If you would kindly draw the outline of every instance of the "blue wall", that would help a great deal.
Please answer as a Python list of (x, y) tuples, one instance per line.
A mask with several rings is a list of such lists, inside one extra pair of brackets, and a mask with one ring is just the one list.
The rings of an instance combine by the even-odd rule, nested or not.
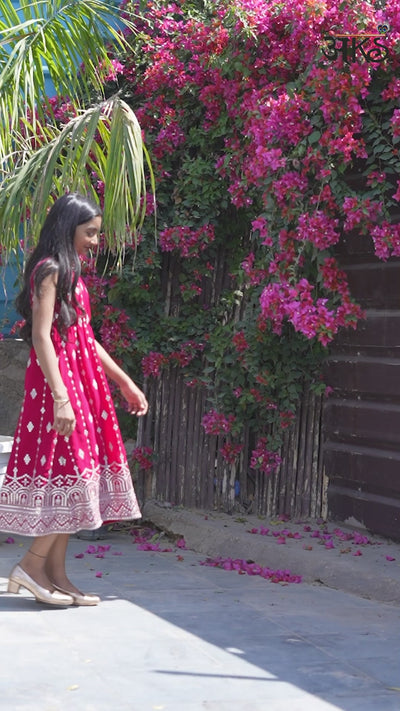
[[(19, 290), (18, 281), (18, 269), (15, 256), (9, 260), (10, 262), (0, 276), (0, 333), (6, 336), (10, 336), (10, 331), (15, 321), (21, 319), (14, 307), (14, 300)], [(46, 83), (46, 92), (48, 96), (53, 96), (55, 92), (53, 84), (49, 76), (47, 68), (45, 66), (44, 71)], [(20, 4), (19, 1), (13, 0), (14, 7), (18, 9)]]

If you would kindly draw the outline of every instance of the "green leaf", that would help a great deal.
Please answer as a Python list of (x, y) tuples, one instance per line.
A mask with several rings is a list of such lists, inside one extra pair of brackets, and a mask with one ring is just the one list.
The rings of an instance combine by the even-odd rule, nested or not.
[[(106, 36), (122, 49), (127, 49), (127, 44), (123, 34), (116, 31), (112, 23), (115, 18), (122, 22), (118, 10), (101, 0), (40, 0), (33, 2), (22, 0), (17, 14), (11, 0), (0, 0), (0, 112), (9, 119), (0, 123), (0, 227), (5, 255), (18, 248), (21, 222), (35, 241), (48, 208), (54, 199), (67, 191), (78, 190), (94, 195), (91, 172), (105, 183), (104, 227), (108, 246), (115, 252), (122, 255), (125, 244), (132, 242), (132, 236), (144, 217), (146, 206), (142, 198), (146, 193), (145, 170), (154, 194), (155, 184), (148, 153), (143, 145), (140, 128), (133, 110), (117, 96), (103, 101), (103, 84), (112, 64), (108, 54)], [(68, 96), (72, 117), (66, 125), (58, 126), (45, 93), (45, 71), (46, 65), (58, 94)], [(98, 103), (92, 103), (92, 95), (101, 96)], [(85, 69), (79, 73), (81, 63)]]
[(310, 134), (308, 136), (308, 140), (310, 144), (318, 143), (321, 137), (321, 133), (319, 130), (315, 130)]

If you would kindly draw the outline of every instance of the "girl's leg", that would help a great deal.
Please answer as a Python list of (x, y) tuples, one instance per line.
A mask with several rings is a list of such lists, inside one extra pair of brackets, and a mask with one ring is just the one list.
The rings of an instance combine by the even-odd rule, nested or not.
[(9, 576), (8, 592), (17, 594), (21, 586), (29, 590), (35, 597), (38, 601), (54, 605), (68, 606), (73, 604), (74, 600), (70, 595), (62, 593), (56, 590), (54, 585), (47, 573), (46, 567), (48, 556), (58, 538), (58, 534), (50, 534), (45, 536), (41, 536), (34, 539), (29, 549), (21, 560), (19, 564), (15, 565)]
[(49, 553), (59, 534), (51, 534), (37, 537), (36, 537), (31, 544), (29, 549), (18, 565), (40, 586), (49, 590), (53, 590), (53, 586), (46, 572), (46, 561)]
[(45, 569), (49, 579), (57, 587), (69, 592), (82, 594), (69, 580), (66, 573), (66, 555), (69, 539), (69, 534), (58, 534), (51, 546), (45, 562)]

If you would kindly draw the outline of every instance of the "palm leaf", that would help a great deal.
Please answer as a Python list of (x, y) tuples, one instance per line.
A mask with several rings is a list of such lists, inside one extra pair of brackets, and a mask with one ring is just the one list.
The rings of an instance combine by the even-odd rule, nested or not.
[[(102, 0), (40, 0), (33, 2), (23, 0), (17, 13), (11, 0), (0, 0), (0, 230), (4, 252), (17, 251), (21, 222), (24, 228), (26, 249), (35, 239), (51, 202), (66, 191), (81, 190), (94, 195), (93, 174), (105, 184), (104, 207), (104, 225), (109, 246), (120, 255), (145, 214), (145, 172), (147, 167), (151, 186), (154, 193), (154, 180), (148, 155), (142, 143), (140, 127), (132, 110), (116, 96), (104, 102), (102, 86), (111, 65), (107, 52), (106, 36), (125, 49), (125, 39), (113, 26), (114, 20), (123, 21), (109, 3)], [(46, 66), (58, 95), (68, 96), (75, 115), (65, 126), (58, 126), (45, 93)], [(80, 73), (77, 66), (84, 64), (84, 71)], [(92, 106), (94, 95), (100, 100)]]
[(132, 234), (144, 215), (145, 171), (147, 165), (153, 182), (151, 168), (141, 142), (140, 129), (135, 115), (126, 103), (116, 96), (102, 104), (83, 111), (56, 133), (54, 129), (48, 129), (42, 145), (10, 175), (5, 178), (0, 186), (0, 231), (6, 245), (15, 246), (15, 235), (18, 235), (22, 217), (27, 248), (36, 240), (50, 203), (55, 197), (68, 191), (79, 190), (94, 196), (95, 192), (91, 171), (96, 170), (96, 178), (105, 183), (104, 224), (107, 247), (119, 255), (123, 251), (124, 245), (132, 242)]

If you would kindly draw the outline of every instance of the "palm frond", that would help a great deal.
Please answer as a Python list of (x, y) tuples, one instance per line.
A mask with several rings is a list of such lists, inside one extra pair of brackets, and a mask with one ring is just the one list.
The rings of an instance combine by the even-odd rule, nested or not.
[[(105, 37), (124, 48), (126, 44), (123, 34), (116, 31), (112, 24), (119, 16), (109, 3), (98, 0), (39, 0), (35, 2), (21, 0), (20, 9), (16, 11), (11, 0), (0, 0), (0, 93), (3, 105), (3, 117), (8, 117), (0, 123), (1, 142), (5, 142), (4, 132), (12, 135), (22, 117), (29, 118), (36, 114), (43, 121), (43, 105), (47, 106), (46, 95), (46, 69), (58, 95), (87, 101), (94, 92), (101, 96), (103, 82), (111, 67)], [(79, 72), (79, 66), (84, 66), (84, 72)]]
[[(0, 0), (0, 232), (5, 253), (17, 250), (21, 224), (24, 230), (26, 246), (35, 241), (49, 206), (55, 198), (67, 191), (78, 190), (93, 194), (96, 181), (104, 182), (104, 225), (109, 248), (120, 254), (145, 215), (146, 171), (154, 194), (154, 179), (148, 154), (142, 143), (141, 131), (135, 115), (126, 103), (116, 96), (104, 102), (102, 86), (111, 66), (105, 36), (123, 48), (127, 47), (124, 36), (115, 29), (114, 22), (121, 24), (121, 18), (108, 2), (101, 0), (20, 0), (20, 8), (16, 12), (12, 0)], [(58, 126), (45, 93), (46, 69), (59, 96), (68, 96), (74, 117), (64, 126)], [(92, 106), (93, 96), (99, 96), (99, 102)], [(81, 63), (85, 71), (79, 72)]]
[(127, 243), (132, 243), (132, 235), (144, 216), (145, 204), (145, 175), (147, 167), (154, 188), (154, 180), (147, 154), (143, 149), (140, 128), (135, 115), (127, 104), (118, 97), (113, 97), (101, 104), (81, 112), (77, 117), (70, 120), (62, 129), (48, 128), (42, 144), (0, 184), (0, 232), (3, 244), (11, 249), (16, 246), (15, 236), (19, 234), (21, 220), (24, 225), (25, 242), (28, 246), (35, 242), (49, 206), (55, 197), (69, 191), (79, 190), (95, 197), (95, 184), (97, 180), (104, 182), (105, 187), (104, 212), (104, 226), (107, 246), (115, 253), (120, 254)]

